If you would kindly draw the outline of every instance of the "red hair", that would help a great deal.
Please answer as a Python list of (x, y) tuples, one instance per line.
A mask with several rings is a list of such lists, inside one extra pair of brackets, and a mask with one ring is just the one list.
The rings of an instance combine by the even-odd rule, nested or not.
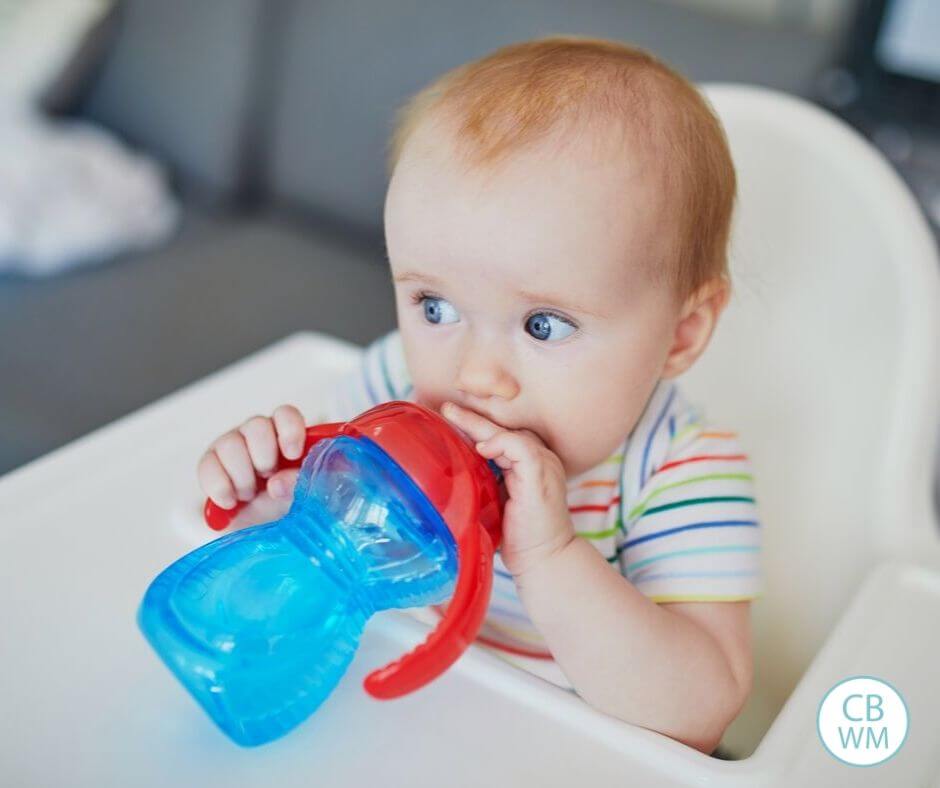
[(409, 137), (428, 118), (446, 119), (470, 167), (494, 167), (500, 160), (560, 129), (619, 129), (661, 165), (660, 172), (676, 232), (670, 257), (655, 273), (684, 298), (715, 278), (728, 279), (727, 249), (736, 190), (736, 176), (723, 128), (708, 102), (691, 82), (648, 52), (613, 41), (571, 36), (555, 36), (505, 46), (486, 56), (450, 70), (410, 98), (399, 111), (389, 147), (388, 170), (391, 174)]

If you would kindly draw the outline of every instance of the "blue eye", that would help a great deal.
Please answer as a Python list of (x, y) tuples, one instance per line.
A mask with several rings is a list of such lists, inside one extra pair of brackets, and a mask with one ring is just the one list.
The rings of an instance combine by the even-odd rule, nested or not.
[(525, 329), (530, 335), (539, 340), (559, 340), (568, 337), (576, 330), (575, 326), (568, 321), (550, 313), (541, 312), (532, 315), (526, 320)]
[(458, 322), (459, 316), (453, 306), (447, 301), (441, 298), (430, 296), (423, 296), (421, 299), (423, 306), (425, 319), (432, 324), (449, 323)]

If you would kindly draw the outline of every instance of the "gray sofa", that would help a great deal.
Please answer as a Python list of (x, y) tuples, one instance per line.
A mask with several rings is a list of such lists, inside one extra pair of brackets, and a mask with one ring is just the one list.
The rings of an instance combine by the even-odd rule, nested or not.
[(383, 255), (381, 219), (385, 183), (384, 154), (394, 110), (403, 99), (444, 70), (509, 42), (551, 33), (574, 33), (615, 38), (652, 49), (695, 80), (747, 81), (810, 96), (816, 74), (833, 55), (835, 41), (796, 29), (754, 26), (657, 0), (515, 0), (508, 2), (302, 0), (126, 0), (110, 21), (106, 55), (73, 99), (69, 111), (102, 125), (167, 164), (185, 212), (178, 236), (160, 249), (104, 262), (43, 281), (0, 277), (0, 473), (9, 470), (292, 332), (304, 329), (324, 331), (361, 344), (394, 326), (394, 303)]

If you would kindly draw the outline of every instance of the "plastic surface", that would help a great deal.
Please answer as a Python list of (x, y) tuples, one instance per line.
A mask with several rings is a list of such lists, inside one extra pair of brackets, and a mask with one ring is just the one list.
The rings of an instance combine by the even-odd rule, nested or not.
[[(444, 671), (471, 644), (485, 612), (491, 588), (493, 537), (499, 534), (500, 501), (493, 473), (442, 418), (412, 403), (390, 403), (374, 408), (348, 424), (322, 425), (308, 429), (309, 452), (303, 462), (289, 513), (278, 521), (232, 533), (190, 553), (160, 574), (147, 591), (139, 612), (140, 627), (164, 662), (224, 732), (241, 745), (257, 745), (279, 737), (308, 717), (332, 691), (355, 653), (366, 621), (377, 610), (429, 605), (453, 596), (448, 615), (422, 646), (367, 677), (365, 687), (375, 697), (392, 698), (417, 689)], [(389, 454), (393, 453), (411, 465), (430, 497)], [(206, 516), (222, 520), (207, 504)]]
[(164, 571), (148, 590), (140, 610), (140, 625), (162, 659), (221, 728), (238, 744), (255, 745), (278, 737), (309, 716), (331, 692), (352, 659), (367, 619), (378, 609), (428, 604), (449, 596), (456, 574), (456, 545), (443, 521), (400, 469), (371, 441), (342, 436), (319, 443), (303, 463), (290, 512), (280, 521), (231, 533), (191, 553)]

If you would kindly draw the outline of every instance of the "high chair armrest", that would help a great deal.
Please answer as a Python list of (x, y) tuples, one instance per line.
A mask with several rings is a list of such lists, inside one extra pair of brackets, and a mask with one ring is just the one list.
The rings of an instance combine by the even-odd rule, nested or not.
[[(749, 761), (761, 773), (781, 775), (782, 784), (806, 786), (859, 785), (933, 785), (938, 776), (935, 721), (940, 702), (940, 672), (936, 669), (940, 646), (940, 571), (893, 558), (878, 564), (872, 569)], [(857, 768), (839, 761), (825, 749), (817, 729), (817, 712), (827, 692), (840, 681), (853, 676), (873, 676), (887, 682), (901, 694), (910, 715), (907, 739), (894, 757), (870, 768)]]

